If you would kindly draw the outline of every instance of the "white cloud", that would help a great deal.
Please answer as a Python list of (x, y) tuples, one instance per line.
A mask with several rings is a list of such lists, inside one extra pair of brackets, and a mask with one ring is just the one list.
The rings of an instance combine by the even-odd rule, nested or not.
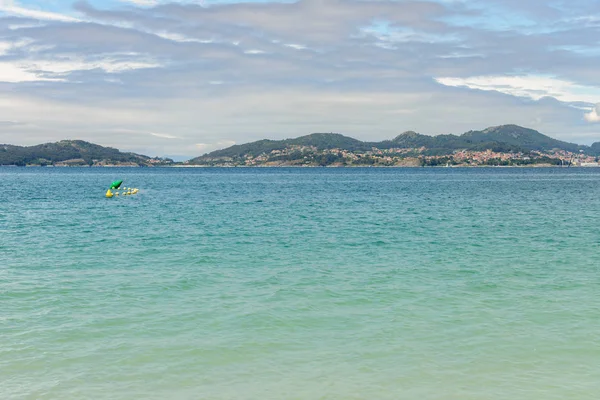
[(170, 134), (156, 132), (141, 130), (132, 129), (120, 127), (118, 128), (111, 128), (110, 131), (115, 132), (136, 135), (148, 135), (164, 139), (181, 139), (181, 137)]
[[(15, 49), (24, 48), (22, 47), (27, 47), (33, 43), (33, 40), (24, 38), (16, 41), (11, 42), (5, 41), (0, 41), (0, 56), (8, 54), (10, 50)], [(27, 48), (31, 51), (35, 51), (39, 49), (39, 47)]]
[(98, 60), (88, 60), (78, 57), (65, 57), (49, 60), (25, 60), (0, 62), (0, 82), (13, 82), (11, 83), (38, 81), (66, 81), (64, 77), (56, 77), (73, 72), (100, 69), (108, 73), (119, 73), (131, 70), (160, 67), (162, 65), (152, 60), (126, 60), (115, 57), (108, 57)]
[(0, 11), (8, 15), (21, 17), (25, 17), (34, 19), (67, 22), (80, 22), (81, 20), (73, 17), (57, 13), (25, 8), (18, 6), (15, 2), (11, 1), (4, 1), (0, 3)]
[(21, 125), (25, 125), (24, 124), (18, 121), (10, 120), (0, 120), (0, 127), (7, 126), (13, 127)]
[(570, 81), (545, 76), (527, 75), (523, 76), (477, 76), (465, 78), (442, 77), (434, 79), (439, 83), (447, 86), (460, 87), (466, 87), (473, 89), (488, 91), (495, 91), (513, 96), (529, 98), (536, 100), (546, 97), (552, 97), (562, 102), (583, 102), (596, 104), (600, 102), (600, 87), (580, 85)]
[(594, 123), (600, 122), (600, 102), (599, 104), (598, 102), (592, 110), (592, 111), (584, 115), (585, 120), (589, 122)]
[(158, 63), (149, 61), (141, 61), (119, 60), (108, 58), (96, 61), (92, 61), (76, 59), (60, 60), (36, 61), (28, 63), (23, 66), (27, 69), (38, 70), (58, 74), (65, 74), (70, 72), (87, 70), (100, 69), (108, 73), (118, 73), (130, 70), (149, 68), (155, 68), (161, 66)]
[(393, 48), (397, 45), (401, 44), (414, 42), (431, 43), (445, 43), (456, 42), (458, 41), (456, 37), (449, 35), (438, 35), (421, 32), (408, 28), (402, 28), (386, 26), (384, 27), (378, 25), (366, 27), (361, 29), (361, 34), (357, 36), (371, 36), (379, 41), (378, 46), (386, 48)]
[(9, 62), (0, 63), (0, 82), (18, 83), (21, 82), (48, 81), (63, 81), (63, 79), (45, 77), (41, 74), (36, 72), (31, 72), (24, 69), (19, 66)]
[(483, 58), (483, 54), (473, 53), (451, 52), (453, 53), (444, 54), (437, 56), (438, 58), (447, 59), (472, 58), (479, 57), (479, 58)]
[(5, 55), (12, 47), (12, 43), (8, 42), (0, 42), (0, 56), (3, 55)]
[(285, 44), (285, 46), (298, 50), (303, 50), (307, 48), (307, 47), (303, 45), (290, 43), (291, 44)]
[(187, 36), (177, 33), (162, 31), (158, 32), (154, 32), (148, 31), (148, 32), (153, 34), (164, 39), (165, 39), (177, 42), (186, 43), (190, 42), (203, 43), (211, 43), (213, 40), (205, 40), (187, 37)]
[[(14, 24), (8, 25), (8, 28), (11, 30), (17, 30), (27, 28), (32, 28), (36, 27), (43, 26), (43, 25), (39, 23), (34, 24), (28, 23), (30, 24)], [(1, 6), (0, 8), (1, 10)]]
[(154, 0), (120, 0), (121, 2), (134, 4), (140, 6), (153, 6), (158, 4), (158, 1)]
[(252, 49), (244, 51), (245, 54), (255, 55), (258, 54), (265, 54), (266, 52), (262, 50)]
[(150, 132), (150, 135), (161, 138), (168, 139), (179, 139), (179, 137), (170, 134), (166, 134), (160, 133)]

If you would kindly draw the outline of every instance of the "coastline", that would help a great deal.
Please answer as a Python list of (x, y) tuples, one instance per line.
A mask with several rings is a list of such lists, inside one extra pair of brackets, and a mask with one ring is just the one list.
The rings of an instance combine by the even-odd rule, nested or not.
[(566, 166), (547, 164), (509, 165), (459, 165), (447, 166), (441, 165), (429, 166), (407, 165), (394, 165), (390, 166), (382, 165), (327, 165), (323, 166), (315, 165), (197, 165), (169, 165), (157, 166), (135, 165), (111, 165), (93, 166), (83, 165), (65, 166), (43, 165), (28, 165), (24, 166), (12, 165), (0, 165), (0, 168), (82, 168), (93, 168), (97, 169), (104, 168), (247, 168), (251, 169), (272, 168), (368, 168), (385, 168), (389, 169), (412, 168), (432, 168), (437, 169), (450, 168), (547, 168), (582, 168), (586, 169), (593, 168), (599, 168), (600, 164), (596, 165), (576, 165)]

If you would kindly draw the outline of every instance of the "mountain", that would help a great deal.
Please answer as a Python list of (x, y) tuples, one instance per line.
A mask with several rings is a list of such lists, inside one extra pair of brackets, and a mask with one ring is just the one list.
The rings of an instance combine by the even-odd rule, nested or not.
[(147, 156), (133, 153), (124, 153), (114, 148), (102, 146), (79, 140), (64, 140), (54, 143), (49, 143), (26, 147), (10, 145), (0, 145), (0, 165), (55, 165), (59, 166), (68, 165), (98, 165), (147, 166), (170, 162), (169, 160), (153, 159)]
[(349, 151), (369, 151), (375, 148), (383, 150), (395, 148), (406, 149), (416, 149), (425, 148), (424, 155), (438, 155), (451, 154), (457, 150), (464, 150), (483, 151), (489, 149), (496, 152), (505, 152), (526, 153), (532, 151), (549, 151), (557, 149), (573, 152), (577, 152), (581, 150), (586, 153), (596, 155), (600, 154), (600, 142), (596, 143), (590, 147), (561, 141), (542, 134), (537, 131), (516, 125), (503, 125), (488, 128), (480, 131), (469, 131), (459, 136), (450, 134), (434, 136), (426, 135), (411, 131), (405, 132), (392, 139), (379, 142), (365, 142), (335, 133), (317, 133), (292, 139), (278, 140), (262, 140), (218, 150), (190, 160), (190, 164), (204, 164), (210, 160), (243, 158), (249, 156), (254, 157), (264, 154), (268, 154), (275, 150), (281, 151), (297, 146), (315, 147), (319, 151), (331, 149), (337, 149)]
[[(429, 162), (449, 163), (456, 155), (451, 155), (458, 150), (480, 151), (491, 150), (496, 153), (522, 153), (522, 162), (529, 161), (531, 150), (545, 153), (534, 157), (548, 163), (546, 151), (554, 154), (555, 149), (575, 153), (582, 153), (592, 156), (600, 156), (600, 140), (589, 147), (558, 140), (542, 134), (537, 131), (515, 125), (502, 125), (478, 131), (470, 131), (460, 135), (451, 134), (431, 136), (409, 131), (403, 133), (390, 140), (375, 142), (366, 142), (336, 133), (314, 133), (296, 138), (281, 140), (270, 140), (266, 139), (218, 150), (189, 160), (186, 164), (210, 165), (405, 165)], [(91, 166), (150, 166), (173, 165), (173, 160), (166, 158), (153, 158), (79, 140), (65, 140), (57, 142), (26, 147), (0, 144), (0, 165), (43, 165), (66, 166), (72, 165)], [(497, 159), (490, 161), (498, 164)], [(438, 159), (432, 162), (431, 157)]]
[(208, 158), (242, 157), (246, 155), (257, 156), (263, 153), (268, 153), (274, 150), (282, 150), (294, 146), (313, 146), (320, 150), (324, 150), (337, 148), (355, 151), (360, 150), (366, 151), (372, 148), (368, 143), (336, 133), (315, 133), (308, 135), (299, 137), (294, 139), (276, 140), (271, 140), (265, 139), (245, 144), (238, 145), (234, 145), (228, 148), (214, 151), (204, 156), (199, 157), (190, 161), (205, 157)]
[(429, 148), (434, 147), (434, 143), (435, 141), (434, 137), (425, 135), (412, 131), (408, 131), (401, 134), (396, 137), (391, 141), (395, 146), (402, 147), (410, 148), (425, 147)]
[(446, 135), (430, 136), (417, 133), (412, 131), (402, 133), (392, 140), (393, 147), (400, 148), (416, 148), (425, 147), (431, 151), (442, 152), (445, 150), (451, 150), (465, 148), (469, 147), (469, 144), (460, 137), (453, 135)]
[(526, 150), (536, 150), (541, 151), (545, 150), (558, 149), (574, 152), (581, 150), (589, 150), (588, 146), (583, 146), (554, 139), (542, 134), (537, 131), (515, 125), (503, 125), (489, 128), (482, 131), (469, 131), (460, 136), (468, 143), (478, 144), (483, 143), (502, 143), (506, 145), (518, 146)]

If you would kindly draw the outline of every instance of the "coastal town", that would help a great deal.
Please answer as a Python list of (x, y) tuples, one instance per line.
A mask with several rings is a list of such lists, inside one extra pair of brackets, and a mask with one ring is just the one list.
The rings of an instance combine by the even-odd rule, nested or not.
[(599, 167), (600, 141), (587, 146), (558, 140), (533, 130), (513, 125), (504, 125), (477, 131), (470, 131), (460, 135), (447, 135), (429, 136), (407, 131), (390, 140), (375, 142), (366, 142), (336, 133), (315, 133), (295, 138), (276, 140), (265, 139), (224, 148), (184, 161), (176, 161), (170, 158), (132, 153), (79, 140), (68, 140), (31, 146), (0, 145), (0, 165), (64, 167), (283, 167), (479, 167), (487, 166), (502, 167)]
[(458, 150), (448, 154), (436, 154), (431, 150), (424, 147), (416, 148), (393, 148), (385, 149), (373, 148), (369, 151), (353, 151), (337, 148), (320, 150), (314, 146), (293, 145), (283, 149), (278, 149), (256, 155), (246, 154), (236, 157), (225, 157), (205, 158), (195, 163), (204, 166), (333, 166), (411, 166), (415, 167), (426, 166), (464, 167), (473, 166), (572, 166), (595, 167), (600, 166), (598, 157), (557, 149), (550, 151), (510, 152), (499, 152), (489, 149), (481, 151), (465, 150)]

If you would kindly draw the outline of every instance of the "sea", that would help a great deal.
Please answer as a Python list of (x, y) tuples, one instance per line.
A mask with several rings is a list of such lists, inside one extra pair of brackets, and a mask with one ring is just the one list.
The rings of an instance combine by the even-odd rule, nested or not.
[[(600, 168), (1, 168), (0, 200), (0, 399), (394, 399), (503, 400), (600, 399)], [(140, 189), (137, 195), (104, 198), (110, 182), (123, 178), (123, 186)]]

